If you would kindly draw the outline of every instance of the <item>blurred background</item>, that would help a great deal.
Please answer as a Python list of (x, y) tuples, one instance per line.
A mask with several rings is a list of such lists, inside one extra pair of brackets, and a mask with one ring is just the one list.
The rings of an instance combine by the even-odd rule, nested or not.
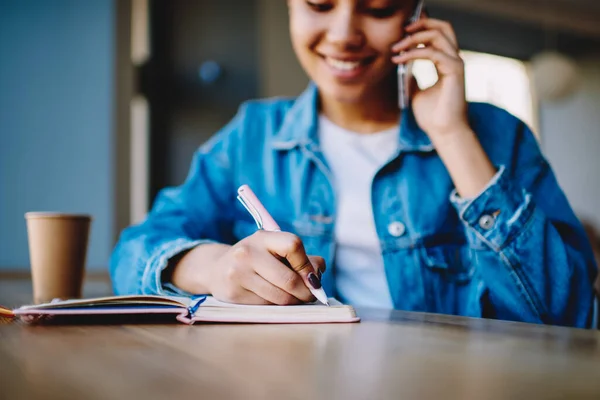
[[(29, 263), (24, 215), (28, 211), (86, 212), (94, 216), (88, 259), (88, 268), (106, 270), (110, 252), (122, 228), (143, 218), (159, 188), (184, 181), (194, 150), (228, 121), (242, 101), (257, 97), (298, 95), (308, 80), (298, 65), (289, 42), (286, 0), (0, 0), (0, 270), (27, 270)], [(451, 21), (457, 32), (466, 64), (468, 100), (493, 102), (526, 121), (533, 129), (562, 186), (579, 216), (593, 225), (600, 225), (600, 158), (596, 157), (600, 147), (600, 3), (596, 0), (428, 0), (430, 16)], [(417, 63), (414, 71), (421, 86), (431, 85), (437, 78), (431, 64)]]

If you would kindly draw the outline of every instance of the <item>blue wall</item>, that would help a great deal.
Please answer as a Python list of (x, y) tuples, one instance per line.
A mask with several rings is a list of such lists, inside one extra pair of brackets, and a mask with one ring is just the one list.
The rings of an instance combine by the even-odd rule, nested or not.
[(54, 211), (91, 213), (94, 218), (88, 255), (88, 267), (106, 267), (112, 244), (113, 210), (113, 177), (112, 124), (114, 46), (113, 42), (115, 14), (113, 0), (0, 0), (0, 268), (26, 268), (29, 264), (24, 213), (28, 211)]

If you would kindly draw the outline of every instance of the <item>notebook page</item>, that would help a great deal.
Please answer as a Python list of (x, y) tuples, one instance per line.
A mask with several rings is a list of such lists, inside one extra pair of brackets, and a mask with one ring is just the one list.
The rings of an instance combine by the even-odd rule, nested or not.
[(247, 308), (256, 310), (259, 309), (264, 309), (268, 310), (273, 311), (274, 308), (292, 308), (297, 310), (304, 309), (314, 309), (314, 307), (323, 307), (327, 308), (340, 307), (347, 307), (335, 298), (329, 298), (330, 307), (328, 307), (318, 301), (312, 303), (308, 303), (300, 305), (287, 306), (269, 305), (248, 305), (229, 303), (220, 301), (211, 296), (207, 296), (206, 300), (200, 305), (201, 308), (210, 307), (233, 308)]
[(244, 305), (221, 302), (209, 296), (198, 308), (192, 317), (191, 322), (226, 322), (249, 323), (319, 323), (342, 322), (356, 322), (360, 320), (351, 306), (345, 305), (334, 299), (329, 299), (331, 306), (327, 306), (317, 302), (308, 304), (284, 306), (274, 305)]
[(114, 296), (85, 299), (78, 299), (66, 300), (36, 305), (29, 305), (20, 307), (20, 310), (36, 310), (51, 309), (85, 307), (92, 307), (116, 305), (143, 305), (154, 306), (159, 305), (163, 306), (188, 307), (192, 300), (188, 298), (171, 296), (134, 295), (126, 296)]

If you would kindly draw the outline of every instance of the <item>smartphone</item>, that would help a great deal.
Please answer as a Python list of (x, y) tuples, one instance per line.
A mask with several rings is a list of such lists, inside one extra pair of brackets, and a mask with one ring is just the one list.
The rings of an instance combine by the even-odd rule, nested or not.
[[(407, 109), (410, 105), (410, 87), (412, 76), (412, 62), (402, 64), (397, 66), (398, 83), (398, 96), (399, 108), (402, 110)], [(424, 5), (424, 0), (417, 0), (415, 7), (411, 16), (407, 21), (406, 25), (416, 22), (420, 19)]]

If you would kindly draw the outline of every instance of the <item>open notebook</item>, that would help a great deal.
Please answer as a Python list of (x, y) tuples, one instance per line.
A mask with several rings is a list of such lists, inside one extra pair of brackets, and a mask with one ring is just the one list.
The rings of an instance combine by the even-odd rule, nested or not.
[(134, 296), (116, 296), (75, 300), (68, 300), (36, 305), (24, 306), (12, 311), (16, 315), (27, 321), (42, 321), (56, 317), (76, 321), (77, 317), (88, 316), (117, 316), (154, 315), (171, 316), (181, 322), (188, 324), (196, 322), (276, 323), (331, 323), (354, 322), (359, 321), (354, 309), (350, 306), (341, 304), (336, 299), (330, 299), (330, 307), (318, 303), (290, 306), (264, 306), (242, 305), (221, 302), (210, 296), (203, 296), (191, 299), (182, 297), (138, 295)]

